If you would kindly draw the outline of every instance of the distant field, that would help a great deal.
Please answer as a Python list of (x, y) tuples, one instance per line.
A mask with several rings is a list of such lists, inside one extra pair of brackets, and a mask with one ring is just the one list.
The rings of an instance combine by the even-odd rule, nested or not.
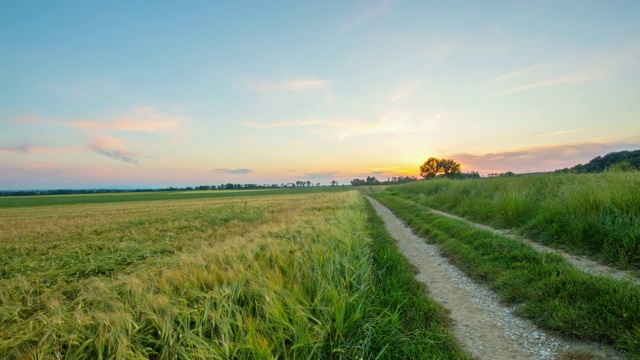
[(339, 187), (334, 187), (285, 188), (277, 189), (235, 190), (176, 191), (140, 192), (97, 194), (48, 195), (38, 196), (20, 196), (0, 197), (0, 208), (9, 208), (39, 206), (62, 205), (90, 204), (111, 203), (138, 201), (156, 201), (182, 199), (186, 200), (190, 199), (219, 198), (243, 196), (258, 196), (307, 193), (332, 192), (337, 192), (349, 190), (351, 188)]
[(336, 193), (309, 189), (227, 192), (223, 191), (65, 196), (1, 199), (14, 205), (0, 209), (0, 359), (57, 359), (143, 358), (164, 359), (379, 358), (465, 358), (446, 326), (443, 309), (423, 297), (422, 289), (415, 284), (410, 268), (393, 248), (393, 244), (357, 192), (323, 188)]
[(388, 188), (392, 194), (422, 205), (449, 212), (499, 228), (514, 229), (540, 242), (579, 253), (589, 254), (602, 261), (623, 267), (640, 269), (640, 171), (619, 173), (613, 172), (597, 174), (554, 174), (523, 176), (457, 181), (450, 180), (422, 181)]

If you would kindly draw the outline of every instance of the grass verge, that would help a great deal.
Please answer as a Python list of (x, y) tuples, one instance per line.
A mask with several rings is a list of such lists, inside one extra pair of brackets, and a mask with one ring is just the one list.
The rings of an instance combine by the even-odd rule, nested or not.
[(460, 349), (455, 338), (452, 334), (449, 322), (444, 308), (426, 296), (424, 286), (415, 280), (415, 269), (411, 266), (403, 255), (398, 252), (395, 242), (387, 232), (382, 221), (377, 215), (370, 203), (366, 202), (369, 235), (372, 240), (373, 260), (375, 275), (375, 296), (376, 300), (372, 305), (378, 308), (396, 312), (398, 317), (398, 326), (382, 331), (400, 334), (381, 343), (391, 345), (388, 358), (403, 359), (431, 358), (436, 359), (464, 359), (468, 358)]
[(485, 282), (506, 302), (520, 304), (519, 313), (540, 326), (574, 338), (589, 339), (611, 343), (634, 358), (640, 357), (640, 288), (629, 283), (586, 274), (574, 268), (558, 255), (538, 252), (526, 244), (484, 230), (480, 230), (462, 222), (431, 213), (426, 207), (406, 199), (384, 193), (371, 193), (373, 197), (392, 210), (419, 234), (440, 245), (444, 254), (462, 270), (470, 276)]
[(489, 224), (494, 227), (516, 229), (528, 237), (548, 245), (565, 249), (576, 253), (589, 254), (601, 261), (625, 268), (640, 269), (640, 181), (640, 172), (612, 172), (597, 174), (549, 174), (457, 181), (452, 180), (422, 181), (393, 187), (392, 191), (409, 200), (441, 210), (448, 211), (472, 220)]

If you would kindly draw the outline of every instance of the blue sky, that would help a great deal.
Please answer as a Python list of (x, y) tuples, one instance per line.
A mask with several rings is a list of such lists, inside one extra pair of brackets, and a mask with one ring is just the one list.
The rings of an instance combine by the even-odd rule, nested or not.
[(464, 170), (482, 173), (544, 171), (575, 165), (607, 152), (640, 148), (640, 4), (636, 1), (297, 1), (173, 2), (0, 1), (0, 189), (129, 186), (177, 186), (227, 183), (278, 183), (299, 180), (326, 183), (335, 180), (346, 183), (355, 177), (417, 175), (419, 165), (430, 156), (453, 158), (464, 165)]

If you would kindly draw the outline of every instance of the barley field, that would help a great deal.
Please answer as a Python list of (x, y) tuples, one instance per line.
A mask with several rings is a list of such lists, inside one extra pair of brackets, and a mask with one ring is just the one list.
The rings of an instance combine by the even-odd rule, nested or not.
[[(379, 283), (413, 280), (411, 274), (395, 280), (381, 276), (389, 265), (380, 264), (372, 249), (372, 237), (368, 228), (368, 213), (361, 195), (353, 191), (336, 193), (309, 193), (238, 197), (206, 198), (3, 208), (0, 215), (0, 359), (125, 359), (146, 358), (159, 359), (384, 358), (433, 354), (437, 356), (463, 356), (448, 330), (442, 309), (430, 303), (416, 316), (416, 310), (402, 310), (408, 295), (397, 289), (392, 302)], [(417, 323), (419, 329), (404, 330), (406, 321)], [(414, 294), (423, 291), (412, 285)]]

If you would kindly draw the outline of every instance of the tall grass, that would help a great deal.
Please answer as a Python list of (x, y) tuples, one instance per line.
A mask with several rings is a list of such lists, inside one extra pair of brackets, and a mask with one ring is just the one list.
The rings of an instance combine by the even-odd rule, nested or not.
[[(367, 217), (360, 194), (350, 193), (267, 196), (244, 199), (205, 199), (27, 208), (0, 211), (0, 250), (4, 266), (0, 281), (0, 357), (11, 359), (77, 359), (138, 358), (167, 359), (377, 358), (418, 357), (431, 353), (449, 357), (460, 352), (444, 324), (442, 312), (435, 307), (427, 311), (410, 312), (383, 290), (385, 282), (396, 283), (387, 276), (381, 276), (388, 265), (375, 257)], [(409, 328), (403, 325), (410, 316), (423, 316)]]
[(598, 174), (550, 174), (458, 181), (444, 180), (417, 182), (394, 187), (391, 192), (424, 205), (456, 214), (497, 227), (516, 229), (546, 244), (561, 247), (575, 252), (590, 254), (605, 262), (624, 267), (640, 268), (640, 172), (610, 172)]
[(640, 289), (632, 283), (586, 274), (573, 267), (557, 254), (541, 253), (524, 243), (486, 230), (481, 230), (461, 221), (447, 218), (433, 213), (418, 203), (384, 193), (373, 193), (374, 197), (407, 222), (415, 231), (438, 244), (445, 255), (462, 270), (472, 277), (488, 283), (505, 302), (520, 304), (519, 312), (542, 327), (559, 332), (567, 336), (582, 339), (592, 339), (611, 343), (634, 358), (640, 358)]

